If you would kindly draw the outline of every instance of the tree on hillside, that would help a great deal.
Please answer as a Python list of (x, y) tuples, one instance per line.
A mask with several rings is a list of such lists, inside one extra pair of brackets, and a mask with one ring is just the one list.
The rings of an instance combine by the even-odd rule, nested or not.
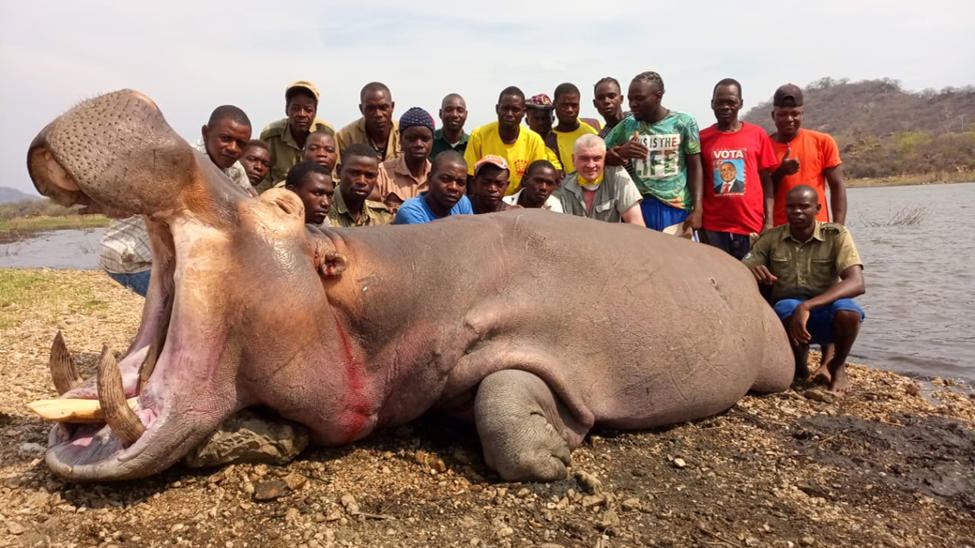
[[(875, 177), (938, 172), (975, 172), (975, 87), (930, 89), (915, 93), (903, 89), (900, 81), (889, 78), (856, 82), (826, 76), (807, 85), (804, 94), (805, 113), (803, 128), (830, 133), (837, 140), (844, 160), (845, 172), (852, 177)], [(769, 113), (772, 109), (771, 100), (755, 106), (743, 116), (744, 120), (761, 126), (770, 133), (775, 130)]]

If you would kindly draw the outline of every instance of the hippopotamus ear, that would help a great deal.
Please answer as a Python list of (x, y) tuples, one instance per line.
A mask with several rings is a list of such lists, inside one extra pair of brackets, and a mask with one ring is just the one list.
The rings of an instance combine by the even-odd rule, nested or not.
[(326, 277), (335, 277), (344, 272), (348, 265), (348, 257), (344, 254), (333, 250), (329, 250), (320, 255), (316, 253), (316, 266), (321, 276)]

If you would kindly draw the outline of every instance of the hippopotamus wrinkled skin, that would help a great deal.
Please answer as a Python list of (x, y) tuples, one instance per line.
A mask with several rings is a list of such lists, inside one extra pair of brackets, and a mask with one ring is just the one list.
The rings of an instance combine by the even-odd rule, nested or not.
[(45, 460), (55, 473), (74, 480), (118, 480), (152, 475), (174, 464), (235, 411), (261, 404), (311, 429), (313, 444), (348, 444), (380, 428), (407, 423), (434, 406), (474, 421), (489, 465), (505, 480), (553, 480), (566, 477), (571, 452), (594, 426), (639, 429), (702, 418), (726, 410), (748, 391), (784, 391), (792, 381), (793, 359), (783, 327), (759, 293), (749, 270), (719, 250), (645, 229), (532, 210), (447, 218), (426, 225), (320, 230), (305, 227), (301, 200), (284, 188), (251, 199), (171, 129), (154, 103), (139, 92), (123, 90), (85, 101), (50, 123), (30, 145), (28, 168), (38, 190), (63, 205), (80, 204), (115, 217), (143, 214), (150, 232), (154, 265), (140, 329), (124, 359), (117, 365), (106, 350), (96, 378), (65, 389), (64, 398), (103, 398), (118, 390), (140, 398), (126, 425), (116, 418), (103, 425), (55, 425)]

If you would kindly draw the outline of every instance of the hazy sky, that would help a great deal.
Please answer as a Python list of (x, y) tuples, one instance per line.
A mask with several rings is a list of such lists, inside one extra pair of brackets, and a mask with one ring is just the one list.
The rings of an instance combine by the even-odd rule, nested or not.
[(615, 76), (625, 87), (634, 74), (650, 69), (661, 73), (666, 85), (664, 106), (692, 113), (703, 127), (714, 122), (708, 104), (713, 83), (730, 76), (743, 83), (745, 109), (770, 97), (777, 86), (790, 81), (803, 86), (826, 75), (857, 80), (891, 76), (913, 90), (975, 84), (975, 3), (970, 0), (822, 0), (817, 2), (745, 1), (532, 2), (504, 0), (489, 2), (204, 2), (81, 2), (0, 0), (0, 185), (34, 193), (25, 165), (27, 145), (43, 126), (80, 99), (125, 87), (137, 89), (155, 100), (172, 126), (186, 139), (195, 140), (214, 106), (230, 103), (244, 108), (253, 122), (255, 139), (264, 125), (283, 116), (285, 84), (297, 79), (313, 80), (322, 92), (319, 114), (338, 128), (358, 117), (358, 92), (365, 83), (376, 79), (390, 86), (398, 114), (415, 105), (435, 113), (444, 94), (457, 91), (466, 98), (470, 114), (466, 130), (495, 119), (494, 108), (499, 90), (517, 84), (526, 94), (549, 93), (562, 81), (574, 82), (583, 92), (584, 116), (599, 117), (591, 105), (592, 83), (604, 76)]

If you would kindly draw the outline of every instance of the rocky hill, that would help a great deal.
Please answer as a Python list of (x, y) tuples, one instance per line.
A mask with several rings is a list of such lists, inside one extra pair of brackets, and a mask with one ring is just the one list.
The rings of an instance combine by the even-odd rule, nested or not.
[[(928, 89), (918, 92), (905, 91), (898, 81), (889, 78), (856, 82), (825, 77), (805, 87), (805, 113), (803, 127), (832, 134), (838, 143), (844, 163), (844, 171), (848, 177), (865, 178), (935, 174), (975, 173), (975, 85), (962, 88)], [(770, 132), (775, 131), (770, 114), (772, 107), (768, 100), (754, 107), (743, 116), (743, 120), (760, 125)]]
[(8, 187), (0, 187), (0, 204), (3, 204), (28, 200), (35, 200), (40, 198), (20, 191), (16, 189)]

